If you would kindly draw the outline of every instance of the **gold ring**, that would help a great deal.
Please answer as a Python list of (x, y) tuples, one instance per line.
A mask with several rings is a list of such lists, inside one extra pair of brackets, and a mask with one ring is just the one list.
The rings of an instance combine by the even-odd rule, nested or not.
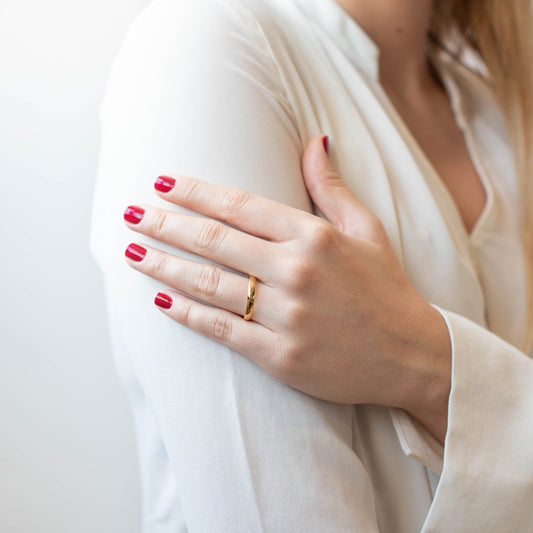
[(249, 321), (252, 317), (255, 300), (256, 290), (256, 279), (253, 275), (249, 275), (249, 280), (247, 300), (245, 313), (243, 319)]

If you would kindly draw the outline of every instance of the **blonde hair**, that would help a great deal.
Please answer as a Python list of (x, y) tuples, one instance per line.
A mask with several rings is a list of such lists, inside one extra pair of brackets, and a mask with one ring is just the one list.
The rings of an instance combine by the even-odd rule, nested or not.
[[(527, 353), (533, 341), (533, 0), (435, 0), (429, 31), (431, 39), (430, 45), (443, 47), (443, 43), (450, 40), (450, 36), (458, 32), (462, 39), (461, 46), (470, 46), (479, 56), (485, 64), (489, 80), (493, 87), (496, 98), (506, 119), (515, 167), (519, 181), (521, 196), (521, 217), (525, 258), (526, 286), (526, 331), (522, 349)], [(461, 50), (454, 50), (453, 54), (457, 57), (461, 54)]]

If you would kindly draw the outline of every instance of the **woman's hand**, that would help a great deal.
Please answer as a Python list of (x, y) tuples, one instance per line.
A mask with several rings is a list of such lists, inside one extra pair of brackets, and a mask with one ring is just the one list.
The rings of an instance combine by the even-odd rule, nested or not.
[[(323, 137), (318, 135), (309, 142), (302, 161), (305, 182), (312, 199), (328, 220), (244, 191), (181, 176), (156, 180), (156, 192), (161, 198), (212, 218), (190, 216), (141, 204), (127, 207), (124, 217), (129, 228), (176, 247), (202, 256), (221, 265), (257, 278), (256, 298), (252, 320), (243, 321), (247, 298), (248, 278), (213, 265), (186, 260), (141, 243), (129, 245), (126, 254), (129, 265), (171, 287), (158, 294), (155, 301), (170, 318), (243, 354), (283, 383), (324, 400), (348, 404), (371, 403), (406, 409), (423, 423), (436, 438), (443, 442), (446, 429), (451, 357), (448, 331), (441, 314), (420, 296), (406, 277), (379, 219), (354, 196), (331, 167), (322, 143)], [(196, 298), (215, 307), (205, 305), (189, 297)]]

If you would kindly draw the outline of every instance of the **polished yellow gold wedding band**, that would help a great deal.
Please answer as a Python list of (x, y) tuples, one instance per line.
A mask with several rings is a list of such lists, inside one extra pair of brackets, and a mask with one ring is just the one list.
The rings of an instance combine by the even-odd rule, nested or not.
[(256, 289), (256, 279), (253, 275), (249, 275), (248, 294), (247, 299), (246, 310), (244, 316), (243, 315), (244, 320), (250, 320), (252, 316), (255, 301)]

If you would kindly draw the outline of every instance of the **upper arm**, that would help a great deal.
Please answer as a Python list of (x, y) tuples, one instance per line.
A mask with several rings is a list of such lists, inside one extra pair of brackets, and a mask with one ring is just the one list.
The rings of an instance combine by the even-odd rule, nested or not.
[[(125, 269), (121, 246), (126, 247), (130, 235), (120, 217), (127, 203), (144, 202), (170, 209), (180, 209), (160, 199), (153, 191), (153, 183), (158, 174), (178, 173), (245, 189), (309, 211), (310, 205), (301, 176), (300, 163), (302, 147), (296, 125), (278, 69), (258, 22), (252, 13), (235, 0), (156, 0), (143, 11), (130, 28), (113, 63), (101, 112), (102, 139), (91, 232), (91, 248), (101, 267), (110, 270)], [(153, 246), (164, 247), (161, 243), (153, 242)]]
[[(281, 79), (257, 19), (236, 0), (154, 0), (131, 27), (114, 62), (101, 112), (102, 140), (91, 226), (90, 247), (103, 271), (113, 312), (110, 316), (111, 334), (116, 340), (115, 358), (131, 361), (147, 400), (152, 405), (175, 477), (176, 485), (191, 531), (322, 531), (332, 527), (337, 531), (377, 531), (372, 488), (363, 467), (351, 447), (352, 406), (324, 402), (283, 385), (251, 361), (169, 319), (152, 304), (161, 283), (129, 267), (123, 257), (127, 244), (138, 237), (127, 228), (121, 216), (127, 205), (142, 202), (166, 209), (181, 209), (153, 193), (154, 178), (163, 173), (183, 174), (248, 190), (305, 210), (312, 210), (301, 175), (300, 161), (302, 145)], [(141, 241), (175, 255), (188, 255), (182, 251), (143, 235)], [(293, 499), (295, 489), (301, 493), (296, 504)]]

